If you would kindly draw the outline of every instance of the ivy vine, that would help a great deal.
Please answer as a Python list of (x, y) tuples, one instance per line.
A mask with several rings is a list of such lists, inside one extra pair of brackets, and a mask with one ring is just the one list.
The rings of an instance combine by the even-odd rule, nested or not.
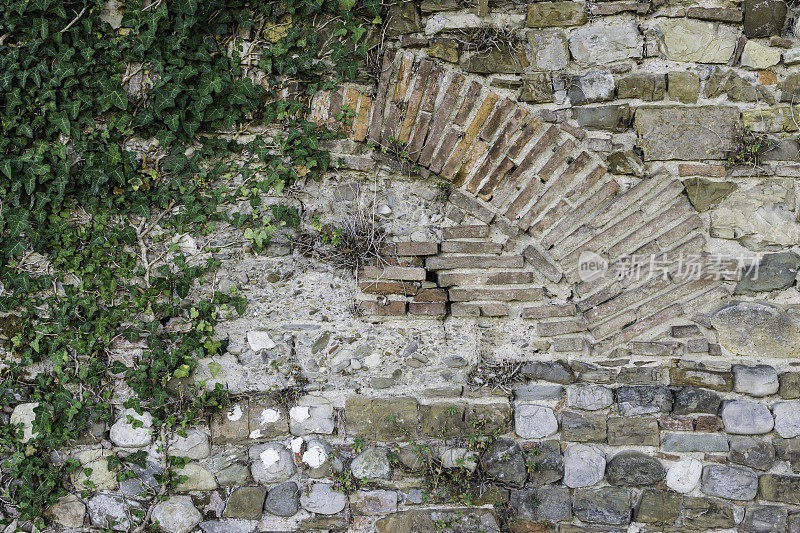
[[(182, 431), (212, 409), (227, 405), (227, 392), (219, 385), (209, 390), (186, 385), (199, 360), (225, 351), (226, 347), (214, 334), (217, 322), (246, 308), (243, 296), (203, 290), (220, 263), (212, 246), (201, 250), (204, 261), (192, 260), (169, 235), (202, 235), (225, 223), (243, 232), (256, 253), (266, 247), (275, 224), (298, 225), (298, 211), (283, 206), (261, 207), (262, 196), (325, 173), (332, 161), (319, 142), (338, 134), (305, 120), (310, 96), (338, 80), (355, 78), (376, 41), (383, 8), (378, 0), (130, 0), (105, 6), (103, 0), (0, 0), (0, 406), (7, 415), (20, 403), (35, 402), (34, 438), (24, 443), (22, 425), (0, 424), (0, 500), (7, 512), (0, 522), (29, 521), (43, 529), (43, 512), (65, 494), (92, 488), (71, 486), (70, 474), (80, 467), (75, 461), (55, 462), (53, 452), (84, 438), (93, 423), (112, 423), (115, 385), (122, 378), (133, 394), (123, 406), (153, 414), (155, 431)], [(127, 342), (142, 348), (132, 362), (113, 357), (113, 346)], [(276, 133), (241, 142), (249, 126), (266, 126)], [(139, 455), (109, 459), (109, 467), (126, 476), (122, 463), (142, 461)], [(109, 6), (123, 16), (117, 25), (106, 22)], [(158, 245), (165, 251), (154, 259), (152, 247)]]

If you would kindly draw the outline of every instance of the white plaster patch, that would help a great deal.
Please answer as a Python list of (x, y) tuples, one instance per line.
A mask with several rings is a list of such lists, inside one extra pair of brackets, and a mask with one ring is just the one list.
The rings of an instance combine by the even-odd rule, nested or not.
[(250, 347), (253, 351), (257, 352), (263, 349), (273, 349), (276, 345), (267, 332), (255, 330), (255, 331), (247, 331), (247, 340)]
[(257, 439), (261, 437), (262, 435), (262, 433), (260, 429), (257, 429), (251, 432), (250, 431), (249, 437), (252, 439)]
[(296, 406), (291, 408), (290, 413), (291, 418), (297, 422), (303, 422), (311, 417), (309, 407), (307, 406)]
[(227, 416), (228, 420), (233, 421), (237, 421), (241, 419), (243, 412), (240, 406), (236, 405), (231, 409), (228, 412)]
[(326, 457), (325, 450), (320, 446), (313, 446), (303, 453), (302, 460), (312, 468), (317, 468), (325, 463)]
[(270, 467), (279, 462), (280, 456), (278, 452), (272, 449), (268, 448), (262, 452), (259, 456), (265, 468), (269, 469)]
[(302, 437), (298, 437), (291, 440), (291, 448), (294, 453), (300, 453), (300, 451), (304, 441)]
[(261, 424), (270, 424), (276, 422), (280, 419), (280, 414), (278, 410), (269, 408), (263, 410), (261, 414), (260, 419)]

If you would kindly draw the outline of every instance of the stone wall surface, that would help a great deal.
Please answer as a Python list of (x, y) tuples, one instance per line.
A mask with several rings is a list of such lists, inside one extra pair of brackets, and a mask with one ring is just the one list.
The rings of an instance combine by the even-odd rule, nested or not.
[[(390, 8), (380, 71), (373, 85), (350, 84), (314, 95), (310, 120), (333, 125), (343, 109), (352, 111), (343, 139), (327, 143), (338, 167), (294, 197), (303, 214), (333, 225), (361, 216), (387, 232), (382, 258), (352, 272), (301, 253), (289, 237), (259, 256), (229, 249), (214, 284), (245, 293), (251, 303), (244, 315), (219, 326), (228, 352), (202, 363), (191, 380), (208, 388), (222, 382), (237, 399), (230, 408), (170, 442), (169, 453), (190, 457), (175, 494), (148, 510), (166, 532), (349, 531), (388, 533), (418, 531), (614, 532), (719, 531), (800, 533), (800, 297), (797, 284), (800, 253), (800, 107), (800, 7), (782, 0), (535, 2), (424, 0)], [(115, 531), (136, 528), (137, 510), (151, 505), (140, 492), (155, 485), (160, 455), (145, 418), (134, 428), (121, 408), (117, 422), (68, 454), (90, 467), (95, 492), (64, 497), (51, 514), (64, 531), (116, 522)], [(148, 450), (148, 466), (121, 482), (100, 462), (109, 449)], [(750, 134), (769, 141), (757, 162), (731, 163)], [(30, 421), (33, 405), (18, 406), (11, 422)], [(144, 347), (120, 342), (119, 357)], [(437, 478), (465, 478), (459, 491)]]

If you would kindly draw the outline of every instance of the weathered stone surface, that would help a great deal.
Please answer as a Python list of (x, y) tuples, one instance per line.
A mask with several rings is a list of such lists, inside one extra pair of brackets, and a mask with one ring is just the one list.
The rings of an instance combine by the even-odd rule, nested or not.
[(284, 517), (293, 516), (297, 511), (299, 507), (299, 490), (297, 484), (291, 480), (272, 487), (267, 494), (264, 504), (264, 510), (275, 515)]
[(503, 74), (508, 74), (519, 73), (528, 66), (528, 62), (524, 52), (515, 50), (504, 46), (494, 46), (490, 51), (479, 53), (468, 58), (465, 64), (464, 69), (468, 72), (478, 74), (490, 74), (494, 73)]
[(758, 365), (754, 366), (734, 365), (733, 369), (735, 377), (735, 384), (734, 391), (752, 396), (761, 397), (771, 395), (776, 393), (779, 387), (777, 371), (772, 367), (768, 365)]
[(774, 430), (783, 438), (791, 439), (800, 436), (800, 401), (794, 401), (782, 402), (778, 403), (773, 406), (774, 422)]
[(270, 401), (262, 400), (254, 402), (250, 405), (248, 410), (249, 432), (249, 438), (253, 440), (262, 439), (273, 439), (288, 434), (289, 430), (287, 411)]
[(375, 479), (388, 479), (391, 473), (391, 469), (386, 449), (375, 447), (366, 450), (353, 459), (351, 466), (351, 470), (354, 476), (358, 478)]
[(661, 107), (646, 107), (642, 106), (635, 113), (635, 126), (646, 160), (665, 160), (678, 159), (682, 160), (723, 159), (733, 147), (734, 127), (739, 121), (738, 108), (722, 106), (705, 106), (688, 108), (671, 106)]
[(785, 2), (778, 0), (746, 0), (743, 2), (744, 20), (744, 33), (748, 38), (765, 37), (779, 33), (783, 28), (787, 10), (787, 6)]
[(700, 433), (696, 434), (686, 433), (673, 433), (663, 432), (661, 440), (662, 450), (668, 452), (727, 452), (729, 448), (727, 437), (721, 434)]
[(722, 412), (722, 419), (727, 432), (737, 434), (758, 434), (767, 433), (773, 429), (774, 423), (772, 414), (766, 405), (744, 400), (734, 400), (724, 405)]
[(684, 367), (682, 368), (670, 368), (670, 383), (674, 386), (686, 386), (710, 389), (717, 391), (731, 391), (733, 388), (734, 377), (732, 372), (707, 370), (702, 367)]
[(372, 399), (359, 396), (351, 396), (346, 399), (345, 409), (348, 431), (380, 441), (395, 440), (406, 440), (415, 436), (418, 431), (418, 405), (416, 399), (405, 397), (381, 398)]
[(706, 495), (735, 500), (750, 500), (756, 497), (758, 486), (758, 476), (751, 470), (746, 468), (723, 465), (708, 465), (703, 468), (701, 490)]
[(712, 325), (717, 332), (719, 343), (736, 354), (766, 357), (795, 357), (800, 355), (800, 322), (796, 316), (768, 303), (756, 301), (733, 303), (724, 306), (714, 313), (711, 318)]
[(696, 103), (699, 96), (700, 88), (699, 78), (695, 73), (677, 71), (668, 73), (668, 92), (671, 99), (679, 101), (683, 103)]
[(620, 486), (636, 486), (651, 485), (663, 480), (665, 473), (665, 469), (658, 460), (643, 453), (634, 451), (624, 451), (615, 455), (608, 463), (606, 469), (606, 477), (609, 484)]
[(133, 409), (125, 409), (117, 420), (112, 426), (110, 430), (110, 440), (118, 446), (125, 447), (141, 447), (150, 444), (152, 437), (152, 417), (149, 412), (144, 412), (140, 415)]
[(658, 446), (660, 442), (660, 435), (657, 420), (653, 417), (615, 417), (607, 419), (607, 440), (610, 445), (623, 446)]
[(721, 399), (717, 393), (703, 389), (692, 387), (684, 387), (677, 390), (674, 395), (673, 414), (680, 415), (684, 415), (694, 413), (702, 413), (717, 414), (721, 405)]
[(749, 40), (745, 45), (742, 53), (741, 62), (742, 67), (757, 70), (765, 69), (778, 64), (781, 60), (781, 49), (766, 46), (756, 41)]
[(519, 487), (523, 486), (527, 477), (527, 470), (521, 448), (516, 442), (510, 439), (501, 438), (496, 440), (489, 446), (481, 457), (480, 462), (484, 472), (491, 478), (506, 484)]
[(573, 382), (575, 378), (571, 369), (565, 362), (561, 361), (543, 362), (545, 361), (535, 361), (524, 364), (520, 371), (523, 376), (529, 379), (543, 380), (563, 384), (568, 384)]
[(709, 63), (727, 63), (733, 54), (739, 35), (738, 29), (725, 25), (690, 19), (670, 19), (660, 19), (657, 26), (663, 35), (663, 51), (667, 58), (674, 61)]
[(698, 212), (705, 212), (713, 205), (718, 203), (730, 194), (736, 189), (736, 185), (732, 182), (724, 182), (712, 181), (701, 178), (687, 178), (683, 183), (689, 200)]
[(729, 461), (738, 464), (761, 470), (767, 470), (771, 468), (775, 460), (775, 452), (774, 447), (770, 443), (750, 437), (742, 436), (733, 436), (730, 441)]
[(679, 493), (686, 494), (694, 490), (700, 480), (703, 467), (701, 461), (693, 458), (685, 458), (672, 465), (667, 472), (666, 477), (666, 486)]
[(30, 403), (23, 403), (15, 406), (10, 416), (9, 423), (13, 425), (22, 425), (23, 436), (22, 437), (22, 442), (27, 442), (37, 437), (39, 432), (33, 432), (32, 425), (36, 417), (34, 410), (40, 404), (37, 402), (32, 402)]
[(571, 407), (587, 410), (598, 410), (610, 406), (613, 401), (613, 393), (611, 389), (600, 385), (586, 384), (576, 384), (567, 387), (567, 404)]
[(272, 483), (284, 481), (293, 475), (295, 471), (295, 466), (291, 452), (284, 446), (277, 442), (252, 446), (248, 451), (251, 463), (251, 472), (254, 480), (259, 483)]
[(627, 127), (631, 118), (631, 112), (628, 104), (614, 104), (610, 105), (583, 107), (577, 107), (572, 109), (572, 113), (573, 117), (582, 128), (597, 129), (605, 129), (615, 131), (624, 131)]
[(570, 75), (564, 77), (563, 80), (564, 87), (570, 100), (573, 105), (580, 105), (611, 100), (614, 94), (615, 84), (613, 76), (605, 71), (591, 70), (580, 76)]
[(602, 442), (606, 440), (606, 413), (587, 413), (578, 411), (566, 410), (562, 412), (561, 433), (562, 440), (580, 442)]
[(544, 438), (554, 434), (558, 431), (558, 422), (551, 408), (530, 404), (523, 403), (517, 405), (514, 411), (515, 431), (520, 437), (528, 439), (535, 439)]
[(527, 27), (547, 27), (572, 26), (584, 24), (587, 20), (587, 16), (584, 2), (560, 1), (552, 2), (537, 2), (529, 5), (528, 9), (527, 22)]
[(404, 3), (392, 5), (389, 9), (385, 31), (387, 37), (393, 37), (405, 34), (422, 32), (422, 27), (420, 17), (415, 3)]
[(396, 491), (382, 490), (376, 490), (366, 491), (360, 490), (350, 496), (350, 504), (352, 512), (357, 515), (375, 515), (392, 513), (396, 512), (398, 497)]
[(326, 515), (333, 515), (343, 510), (346, 504), (347, 498), (343, 492), (335, 491), (330, 483), (316, 482), (301, 490), (299, 500), (302, 507), (309, 512)]
[(47, 510), (46, 517), (51, 520), (56, 524), (67, 529), (75, 529), (83, 527), (86, 513), (86, 505), (75, 496), (70, 494), (61, 498)]
[(467, 424), (465, 423), (464, 406), (445, 402), (438, 402), (436, 403), (420, 405), (420, 430), (423, 435), (431, 437), (444, 438), (454, 437), (463, 434), (467, 428)]
[(666, 80), (663, 74), (638, 73), (625, 76), (619, 79), (617, 98), (625, 98), (640, 99), (646, 101), (651, 101), (662, 100), (665, 96), (667, 88)]
[[(105, 494), (101, 493), (90, 498), (87, 503), (88, 511), (92, 524), (101, 528), (107, 528), (117, 531), (127, 531), (138, 519), (131, 520), (130, 510), (141, 510), (141, 504), (135, 501), (126, 501), (122, 496), (114, 494)], [(167, 524), (164, 528), (167, 533), (187, 533), (194, 525), (185, 530), (179, 527), (170, 530), (170, 517), (165, 517), (164, 524)], [(185, 523), (180, 514), (175, 520), (179, 526)], [(152, 514), (152, 519), (157, 521), (160, 514), (156, 515), (155, 510)], [(183, 498), (189, 497), (178, 497), (180, 502), (184, 502)]]
[(615, 393), (620, 415), (623, 416), (631, 416), (662, 412), (670, 412), (672, 408), (672, 394), (666, 387), (658, 386), (624, 386), (616, 389)]
[(205, 533), (252, 533), (256, 529), (258, 522), (246, 520), (234, 519), (229, 519), (225, 520), (212, 520), (201, 522), (198, 527)]
[(567, 65), (569, 61), (569, 53), (567, 35), (564, 31), (559, 29), (551, 30), (533, 30), (529, 31), (527, 36), (531, 52), (531, 67), (536, 70), (547, 71), (563, 70)]
[(788, 514), (786, 508), (776, 506), (760, 505), (751, 505), (747, 507), (744, 519), (738, 529), (744, 533), (774, 533), (787, 531), (788, 523)]
[(775, 99), (771, 92), (766, 88), (754, 83), (748, 81), (732, 70), (715, 67), (712, 72), (706, 84), (704, 93), (707, 98), (715, 98), (726, 94), (730, 100), (744, 102), (765, 102), (773, 105)]
[(212, 472), (202, 465), (195, 462), (191, 462), (186, 464), (183, 468), (177, 469), (177, 473), (182, 476), (185, 476), (185, 480), (180, 482), (175, 488), (176, 492), (206, 491), (216, 489), (218, 484)]
[(452, 63), (458, 63), (460, 56), (460, 45), (456, 40), (450, 39), (438, 39), (431, 43), (428, 48), (428, 56)]
[(536, 485), (545, 485), (559, 481), (564, 476), (564, 465), (559, 441), (555, 440), (548, 440), (540, 443), (530, 451), (525, 452), (525, 462), (537, 465), (529, 474), (529, 483)]
[(223, 517), (227, 518), (260, 519), (267, 491), (266, 487), (240, 487), (233, 492), (228, 500), (227, 504), (223, 513)]
[(696, 530), (703, 531), (709, 529), (722, 529), (734, 527), (736, 520), (734, 509), (731, 503), (724, 500), (714, 498), (696, 497), (685, 497), (683, 503), (684, 509), (683, 520), (684, 527), (691, 530)]
[(759, 479), (759, 495), (760, 499), (786, 503), (791, 504), (800, 504), (800, 476), (794, 476), (774, 474), (764, 474)]
[(788, 75), (778, 83), (777, 87), (780, 91), (780, 102), (790, 102), (788, 103), (797, 102), (800, 98), (800, 73), (794, 73)]
[(246, 404), (236, 403), (230, 406), (227, 410), (220, 410), (214, 413), (211, 419), (211, 427), (212, 439), (215, 444), (221, 444), (243, 440), (248, 438), (249, 434), (248, 417), (248, 407)]
[(682, 497), (678, 494), (666, 490), (645, 489), (642, 493), (639, 499), (639, 503), (635, 513), (635, 521), (646, 523), (664, 525), (672, 525), (679, 518), (682, 505)]
[(520, 90), (519, 101), (531, 103), (543, 103), (552, 102), (554, 98), (554, 92), (552, 82), (549, 73), (542, 72), (540, 73), (534, 73), (523, 78), (523, 85)]
[(580, 63), (591, 65), (605, 65), (630, 58), (642, 58), (643, 40), (633, 17), (621, 17), (612, 19), (599, 18), (583, 27), (572, 31), (569, 38), (569, 47), (573, 57)]
[(581, 444), (575, 444), (567, 447), (563, 454), (564, 468), (564, 484), (571, 488), (588, 487), (602, 480), (606, 465), (605, 455), (597, 448), (593, 446)]
[(434, 531), (444, 523), (455, 532), (464, 533), (475, 531), (484, 531), (488, 533), (500, 533), (500, 528), (492, 511), (485, 509), (439, 509), (399, 512), (379, 520), (375, 524), (377, 533), (387, 533), (419, 531)]
[(210, 455), (211, 450), (209, 437), (206, 432), (196, 429), (189, 429), (186, 433), (186, 438), (176, 434), (170, 442), (169, 448), (170, 454), (180, 456), (187, 457), (191, 459), (204, 459)]
[(737, 284), (734, 294), (746, 294), (750, 295), (758, 293), (784, 289), (793, 285), (800, 263), (800, 256), (793, 252), (783, 252), (772, 254), (765, 254), (755, 269), (745, 271), (744, 276)]
[(317, 433), (322, 434), (329, 434), (333, 433), (334, 426), (333, 419), (333, 407), (329, 400), (321, 396), (307, 395), (300, 398), (295, 406), (290, 409), (289, 416), (290, 431), (294, 435), (305, 435)]
[(610, 525), (624, 525), (629, 523), (631, 518), (630, 497), (626, 488), (605, 487), (597, 489), (578, 489), (574, 491), (572, 504), (573, 512), (578, 519), (586, 522)]
[(114, 491), (118, 486), (118, 482), (115, 470), (108, 468), (108, 457), (115, 454), (110, 450), (96, 449), (90, 449), (77, 453), (75, 458), (78, 460), (82, 468), (72, 474), (72, 482), (77, 487), (84, 487), (88, 484), (97, 490), (104, 491)]
[(800, 399), (800, 372), (784, 372), (779, 375), (779, 395), (784, 399)]
[(551, 486), (511, 491), (509, 502), (515, 521), (519, 522), (521, 527), (534, 527), (537, 522), (555, 523), (572, 519), (572, 514), (569, 490), (565, 487)]

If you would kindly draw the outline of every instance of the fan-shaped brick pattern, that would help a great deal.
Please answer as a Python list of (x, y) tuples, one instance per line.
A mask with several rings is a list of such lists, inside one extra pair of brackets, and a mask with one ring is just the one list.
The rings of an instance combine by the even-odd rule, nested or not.
[[(365, 315), (390, 316), (516, 317), (537, 321), (537, 334), (543, 337), (579, 336), (598, 347), (610, 349), (667, 328), (666, 323), (680, 317), (689, 318), (716, 305), (728, 295), (717, 275), (689, 280), (679, 272), (683, 258), (702, 256), (706, 250), (700, 219), (683, 192), (682, 182), (659, 170), (626, 190), (606, 169), (601, 158), (587, 148), (583, 131), (566, 123), (549, 123), (525, 106), (427, 58), (418, 58), (410, 51), (387, 50), (374, 99), (349, 86), (315, 96), (311, 119), (319, 123), (334, 121), (345, 105), (355, 114), (343, 131), (354, 141), (403, 147), (409, 160), (454, 185), (447, 213), (452, 226), (444, 227), (441, 243), (398, 243), (392, 252), (397, 264), (363, 269), (359, 278), (364, 300), (359, 303)], [(608, 276), (583, 281), (578, 270), (582, 253), (593, 252), (608, 262)], [(546, 283), (570, 286), (571, 297), (560, 301), (547, 290)], [(627, 274), (657, 266), (661, 275), (639, 279)], [(638, 347), (650, 351), (670, 348)]]

